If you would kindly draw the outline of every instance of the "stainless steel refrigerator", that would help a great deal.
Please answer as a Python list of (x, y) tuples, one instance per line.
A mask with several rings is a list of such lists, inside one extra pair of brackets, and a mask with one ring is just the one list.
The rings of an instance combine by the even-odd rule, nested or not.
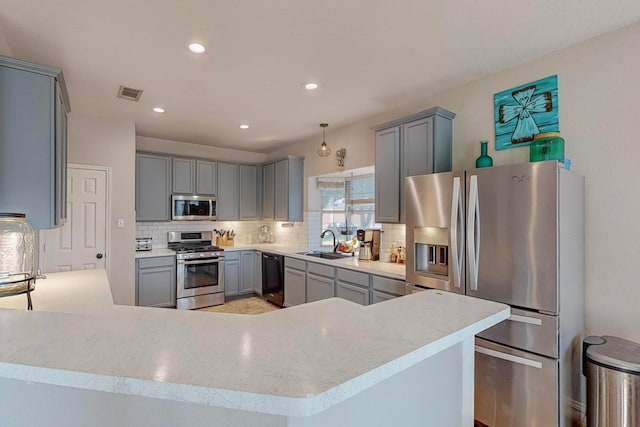
[(406, 179), (407, 286), (409, 291), (421, 287), (436, 288), (511, 305), (512, 317), (476, 337), (475, 388), (475, 418), (480, 426), (571, 426), (583, 411), (583, 380), (580, 374), (581, 340), (584, 330), (584, 178), (564, 169), (555, 160), (410, 177)]

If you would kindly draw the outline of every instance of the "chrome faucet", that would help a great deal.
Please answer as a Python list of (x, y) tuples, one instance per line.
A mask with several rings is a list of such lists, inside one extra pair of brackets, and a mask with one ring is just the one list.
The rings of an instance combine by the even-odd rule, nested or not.
[(327, 233), (331, 233), (333, 237), (333, 252), (336, 252), (337, 246), (335, 233), (331, 230), (330, 229), (326, 229), (321, 233), (320, 238), (324, 238), (326, 234)]

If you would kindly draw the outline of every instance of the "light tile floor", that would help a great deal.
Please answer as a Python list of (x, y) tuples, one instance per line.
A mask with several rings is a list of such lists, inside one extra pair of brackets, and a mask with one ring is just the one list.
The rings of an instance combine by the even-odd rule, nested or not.
[(250, 297), (233, 300), (221, 305), (203, 308), (198, 311), (217, 312), (227, 313), (248, 314), (260, 314), (280, 309), (281, 308), (259, 297)]

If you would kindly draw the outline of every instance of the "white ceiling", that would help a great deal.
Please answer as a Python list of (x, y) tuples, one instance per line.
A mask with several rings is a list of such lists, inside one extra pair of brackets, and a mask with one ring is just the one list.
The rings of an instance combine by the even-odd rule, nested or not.
[[(64, 69), (73, 112), (134, 121), (139, 135), (262, 152), (315, 135), (321, 136), (320, 122), (329, 122), (328, 131), (468, 81), (639, 20), (640, 0), (460, 0), (456, 1), (438, 0), (224, 0), (0, 0), (0, 40), (5, 39), (12, 56)], [(120, 84), (145, 90), (138, 104), (115, 98)], [(185, 45), (195, 39), (209, 47), (204, 55), (197, 56), (187, 51)], [(315, 93), (305, 93), (300, 84), (311, 79), (322, 85)], [(153, 106), (165, 107), (165, 115), (151, 112)], [(252, 128), (242, 131), (237, 126), (246, 121)]]

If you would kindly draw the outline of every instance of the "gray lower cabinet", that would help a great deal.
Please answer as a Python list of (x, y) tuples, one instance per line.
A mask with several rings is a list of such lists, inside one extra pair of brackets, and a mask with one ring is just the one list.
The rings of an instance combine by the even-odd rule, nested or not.
[(293, 258), (285, 257), (284, 286), (284, 305), (286, 307), (304, 304), (307, 300), (306, 291), (306, 262), (304, 261)]
[(195, 194), (195, 189), (196, 161), (193, 159), (173, 158), (172, 165), (173, 166), (172, 171), (172, 193), (191, 194)]
[(235, 251), (225, 252), (224, 271), (224, 289), (225, 297), (239, 295), (240, 291), (240, 259), (239, 252)]
[(262, 295), (262, 253), (259, 251), (253, 251), (254, 255), (255, 274), (254, 287), (254, 292), (258, 295)]
[(370, 303), (369, 278), (369, 274), (357, 272), (352, 270), (338, 268), (337, 271), (336, 292), (336, 296), (362, 305), (367, 305)]
[(404, 177), (450, 171), (452, 166), (452, 125), (455, 114), (437, 107), (374, 127), (376, 138), (375, 148), (376, 154), (375, 175), (376, 195), (376, 222), (387, 223), (404, 223), (404, 200), (405, 194)]
[(50, 229), (62, 225), (66, 221), (67, 115), (70, 108), (62, 71), (58, 69), (0, 56), (0, 212), (12, 212), (25, 213), (27, 221), (36, 229)]
[(239, 187), (238, 170), (238, 164), (232, 163), (218, 162), (218, 183), (217, 220), (237, 220), (239, 216), (238, 191)]
[[(272, 218), (278, 221), (303, 221), (304, 157), (288, 156), (287, 158), (268, 164), (264, 165), (263, 174), (263, 218), (268, 219)], [(271, 216), (271, 210), (273, 210), (273, 216)]]
[(250, 251), (240, 251), (240, 275), (239, 294), (251, 294), (255, 292), (257, 282), (261, 282), (261, 252), (252, 250)]
[(371, 295), (371, 302), (373, 304), (405, 295), (405, 281), (373, 275), (371, 277), (371, 286), (372, 290)]
[(337, 281), (336, 286), (336, 296), (340, 298), (356, 303), (363, 305), (369, 305), (370, 302), (369, 289), (347, 283), (345, 282)]
[(257, 282), (261, 284), (262, 277), (261, 258), (261, 251), (248, 250), (246, 251), (225, 251), (225, 260), (224, 264), (225, 268), (224, 287), (225, 285), (225, 296), (234, 296), (252, 294), (256, 291)]
[(335, 281), (333, 278), (329, 278), (307, 273), (306, 294), (306, 302), (312, 302), (333, 297), (335, 296)]
[(217, 163), (214, 161), (196, 160), (196, 194), (208, 196), (213, 196), (217, 194)]
[(171, 157), (145, 153), (136, 153), (136, 197), (135, 201), (136, 209), (136, 221), (169, 221), (171, 217), (170, 205), (171, 191)]
[(366, 273), (346, 268), (335, 267), (322, 263), (308, 262), (292, 257), (285, 257), (285, 306), (292, 306), (301, 304), (305, 302), (312, 302), (336, 296), (363, 305), (367, 305), (405, 295), (405, 281)]
[(311, 262), (307, 262), (306, 302), (311, 302), (320, 300), (330, 298), (335, 296), (335, 268), (324, 264), (315, 263)]
[(259, 207), (259, 190), (258, 186), (259, 178), (258, 174), (259, 168), (257, 165), (251, 165), (239, 164), (239, 220), (253, 220), (258, 219), (259, 215), (258, 209)]
[(373, 304), (393, 299), (399, 297), (399, 295), (393, 295), (384, 293), (379, 291), (373, 290), (371, 296), (371, 304)]
[(176, 303), (176, 263), (175, 256), (143, 258), (136, 259), (136, 282), (135, 303), (139, 306), (164, 307), (175, 307)]

